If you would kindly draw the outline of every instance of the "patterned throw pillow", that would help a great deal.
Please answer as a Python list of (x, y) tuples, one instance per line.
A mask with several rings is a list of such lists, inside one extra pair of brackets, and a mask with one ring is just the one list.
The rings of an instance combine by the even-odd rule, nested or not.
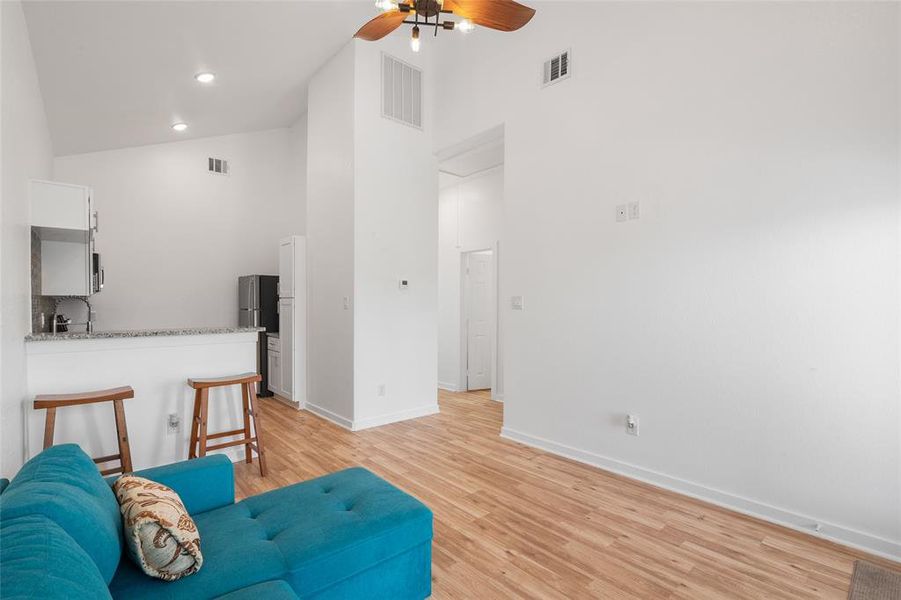
[(123, 518), (126, 545), (131, 558), (149, 576), (169, 581), (173, 581), (197, 572), (202, 565), (203, 560), (200, 548), (200, 539), (195, 523), (188, 514), (178, 495), (170, 488), (147, 479), (130, 475), (119, 477), (113, 486)]

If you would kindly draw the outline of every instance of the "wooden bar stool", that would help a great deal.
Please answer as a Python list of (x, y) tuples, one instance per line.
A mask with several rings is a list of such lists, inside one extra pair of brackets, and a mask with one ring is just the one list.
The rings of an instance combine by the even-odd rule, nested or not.
[[(247, 373), (239, 375), (204, 379), (188, 379), (188, 385), (195, 390), (191, 436), (190, 440), (189, 459), (205, 456), (208, 451), (243, 445), (245, 446), (245, 461), (252, 464), (252, 449), (258, 454), (261, 477), (266, 475), (266, 465), (260, 426), (260, 416), (256, 409), (256, 383), (261, 381), (261, 376), (256, 373)], [(208, 416), (208, 404), (209, 392), (211, 388), (228, 386), (240, 384), (243, 404), (243, 428), (211, 434), (207, 432)], [(240, 439), (208, 446), (208, 440), (241, 435)], [(251, 418), (253, 422), (253, 436), (251, 430)]]
[(102, 475), (132, 472), (132, 464), (125, 417), (122, 401), (134, 397), (134, 391), (129, 385), (111, 389), (72, 394), (37, 395), (34, 399), (34, 410), (47, 409), (44, 432), (43, 448), (46, 449), (53, 445), (56, 416), (56, 409), (61, 407), (83, 405), (104, 402), (112, 402), (115, 416), (119, 453), (114, 455), (94, 458), (94, 462), (98, 464), (119, 460), (120, 466), (100, 471)]

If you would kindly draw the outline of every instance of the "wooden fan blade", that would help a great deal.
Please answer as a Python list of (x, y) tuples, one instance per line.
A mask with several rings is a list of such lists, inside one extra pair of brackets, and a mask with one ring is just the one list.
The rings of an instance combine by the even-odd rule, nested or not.
[(501, 31), (514, 31), (522, 27), (530, 21), (536, 11), (513, 0), (444, 0), (443, 8), (478, 25)]
[(399, 27), (408, 15), (398, 10), (393, 10), (381, 14), (368, 22), (358, 30), (354, 37), (370, 41), (375, 41), (384, 37)]

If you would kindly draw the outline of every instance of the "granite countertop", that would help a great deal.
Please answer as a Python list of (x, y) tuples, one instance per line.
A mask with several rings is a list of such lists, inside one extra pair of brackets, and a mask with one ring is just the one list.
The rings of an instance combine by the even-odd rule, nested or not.
[(25, 341), (50, 341), (127, 338), (175, 336), (207, 335), (214, 334), (226, 334), (264, 331), (263, 327), (238, 327), (204, 328), (193, 328), (157, 329), (96, 331), (92, 333), (82, 331), (78, 332), (52, 333), (42, 333), (25, 336)]

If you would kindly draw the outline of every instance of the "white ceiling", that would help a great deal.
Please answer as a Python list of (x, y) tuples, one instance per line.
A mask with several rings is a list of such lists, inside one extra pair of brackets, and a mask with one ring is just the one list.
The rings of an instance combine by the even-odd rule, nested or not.
[[(378, 12), (371, 0), (302, 2), (108, 1), (31, 1), (25, 2), (25, 12), (56, 156), (62, 155), (289, 126), (306, 110), (306, 90), (309, 77), (350, 39), (358, 28)], [(215, 83), (201, 86), (192, 78), (197, 72), (209, 70), (217, 74)], [(170, 124), (181, 121), (190, 124), (184, 133), (173, 132)]]
[(502, 164), (504, 163), (504, 139), (500, 138), (477, 146), (441, 160), (439, 164), (440, 172), (459, 177), (466, 177)]

